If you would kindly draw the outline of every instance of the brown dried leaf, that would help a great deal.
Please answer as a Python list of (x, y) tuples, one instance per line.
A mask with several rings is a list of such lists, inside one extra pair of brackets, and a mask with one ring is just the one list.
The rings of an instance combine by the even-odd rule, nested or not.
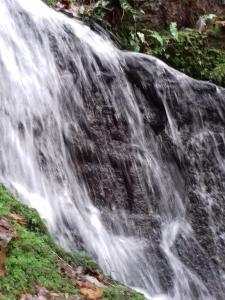
[(103, 290), (99, 288), (96, 287), (93, 291), (93, 289), (86, 288), (82, 288), (80, 289), (81, 295), (82, 293), (85, 297), (86, 295), (87, 300), (97, 300), (102, 298), (103, 296)]
[(81, 288), (85, 288), (95, 290), (96, 288), (95, 284), (92, 283), (88, 281), (81, 281), (77, 280), (76, 282), (80, 289)]
[(12, 214), (14, 213), (10, 214), (7, 218), (12, 221), (14, 221), (21, 225), (21, 226), (25, 226), (25, 227), (27, 226), (27, 222), (24, 217), (21, 216), (17, 214)]

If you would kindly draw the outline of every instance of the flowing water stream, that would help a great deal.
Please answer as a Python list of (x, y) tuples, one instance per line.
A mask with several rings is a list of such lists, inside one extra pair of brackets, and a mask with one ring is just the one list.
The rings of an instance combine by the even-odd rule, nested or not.
[[(221, 89), (195, 81), (173, 70), (154, 58), (120, 51), (103, 35), (99, 35), (79, 21), (70, 19), (63, 15), (52, 10), (38, 0), (0, 0), (0, 180), (10, 189), (18, 194), (25, 203), (37, 209), (47, 221), (50, 232), (61, 245), (70, 250), (83, 249), (95, 257), (103, 270), (125, 284), (143, 291), (149, 299), (200, 300), (225, 299), (225, 291), (223, 267), (213, 263), (210, 255), (198, 240), (193, 224), (198, 218), (191, 220), (198, 208), (196, 205), (190, 214), (188, 193), (185, 171), (181, 171), (176, 163), (190, 149), (195, 155), (197, 148), (206, 149), (218, 167), (222, 186), (218, 187), (215, 170), (205, 175), (203, 160), (198, 152), (196, 162), (191, 153), (188, 159), (196, 168), (189, 167), (193, 179), (196, 192), (207, 209), (206, 227), (210, 229), (210, 240), (215, 247), (214, 257), (222, 246), (217, 246), (224, 238), (224, 231), (216, 225), (210, 210), (215, 202), (214, 198), (223, 196), (224, 156), (218, 145), (224, 145), (223, 125), (225, 114), (223, 110), (225, 92)], [(83, 132), (91, 126), (88, 107), (98, 110), (97, 98), (114, 110), (117, 120), (124, 119), (130, 147), (133, 157), (133, 167), (141, 184), (141, 200), (145, 205), (145, 219), (154, 218), (158, 220), (155, 228), (147, 227), (146, 232), (154, 231), (152, 239), (141, 233), (137, 234), (137, 228), (132, 220), (132, 214), (126, 209), (109, 209), (107, 214), (103, 216), (102, 207), (93, 201), (93, 195), (87, 182), (80, 175), (81, 166), (78, 159), (72, 159), (65, 140), (69, 140), (76, 149), (82, 144)], [(163, 117), (158, 122), (165, 123), (162, 130), (176, 149), (174, 160), (172, 153), (168, 154), (162, 135), (150, 128), (146, 131), (144, 115), (157, 114), (157, 108), (163, 112)], [(182, 129), (178, 119), (180, 105), (193, 124)], [(205, 121), (206, 101), (209, 118), (221, 118), (221, 124), (213, 127)], [(151, 99), (160, 99), (160, 105), (154, 104), (155, 110), (149, 107), (147, 94), (151, 95)], [(212, 192), (207, 191), (207, 184), (202, 182), (205, 177), (212, 179)], [(88, 146), (98, 159), (99, 150), (90, 143)], [(141, 213), (136, 212), (134, 217), (141, 219)], [(158, 261), (164, 261), (164, 266)], [(148, 80), (154, 83), (149, 85)]]

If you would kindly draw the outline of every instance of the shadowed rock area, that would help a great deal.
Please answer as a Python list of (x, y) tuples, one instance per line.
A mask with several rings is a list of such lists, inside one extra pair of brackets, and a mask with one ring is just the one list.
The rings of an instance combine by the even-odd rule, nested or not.
[[(171, 249), (190, 270), (196, 272), (215, 297), (221, 300), (224, 292), (224, 285), (219, 277), (225, 266), (223, 249), (224, 239), (223, 211), (224, 195), (224, 161), (225, 147), (224, 140), (225, 112), (224, 103), (225, 91), (213, 85), (203, 82), (193, 80), (173, 71), (153, 58), (124, 52), (122, 66), (131, 89), (135, 96), (143, 121), (144, 131), (148, 149), (159, 159), (165, 171), (163, 175), (170, 178), (171, 186), (175, 186), (183, 202), (186, 217), (194, 233), (189, 237), (184, 237), (182, 233), (178, 234)], [(119, 114), (109, 102), (105, 100), (96, 83), (91, 80), (90, 84), (92, 88), (90, 96), (85, 94), (85, 117), (74, 109), (74, 118), (79, 118), (80, 132), (78, 136), (73, 135), (73, 127), (71, 123), (70, 134), (64, 137), (71, 158), (75, 165), (79, 167), (81, 178), (86, 184), (94, 204), (100, 208), (102, 216), (108, 229), (115, 233), (119, 234), (118, 222), (126, 224), (128, 235), (134, 233), (138, 236), (146, 238), (149, 243), (145, 253), (158, 267), (158, 276), (164, 290), (169, 291), (173, 284), (173, 273), (162, 248), (162, 233), (160, 229), (164, 222), (163, 203), (161, 192), (157, 182), (153, 182), (150, 190), (145, 173), (145, 169), (142, 159), (144, 155), (138, 145), (132, 144), (132, 137), (129, 129), (128, 120)], [(117, 79), (109, 67), (96, 60), (101, 72), (98, 78), (119, 98), (120, 92), (117, 87)], [(166, 204), (173, 210), (173, 200)], [(194, 291), (195, 299), (199, 297), (198, 292)], [(72, 71), (76, 74), (76, 65)]]

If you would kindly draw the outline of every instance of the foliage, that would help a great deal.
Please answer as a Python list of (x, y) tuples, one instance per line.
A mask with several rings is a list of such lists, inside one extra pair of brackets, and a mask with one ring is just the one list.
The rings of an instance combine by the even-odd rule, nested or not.
[[(225, 49), (219, 45), (216, 41), (221, 41), (221, 29), (216, 25), (211, 26), (208, 30), (200, 33), (195, 30), (189, 29), (178, 30), (176, 22), (171, 23), (167, 31), (158, 32), (153, 30), (147, 29), (142, 27), (141, 23), (138, 23), (139, 18), (142, 14), (131, 7), (127, 0), (117, 0), (125, 15), (123, 16), (124, 20), (120, 23), (109, 26), (107, 25), (107, 29), (113, 33), (113, 37), (122, 48), (153, 55), (159, 58), (171, 66), (197, 79), (205, 80), (209, 80), (217, 84), (225, 86)], [(200, 16), (199, 19), (205, 22), (210, 21), (215, 19), (217, 15), (211, 14)], [(134, 23), (127, 21), (129, 18), (134, 21)], [(104, 18), (106, 17), (107, 11), (105, 10)], [(104, 26), (104, 22), (100, 23)]]
[(217, 17), (215, 14), (210, 14), (201, 16), (200, 17), (199, 19), (203, 21), (211, 20)]
[(58, 0), (44, 0), (45, 3), (50, 6), (55, 6), (57, 4)]
[(172, 22), (169, 27), (169, 30), (171, 35), (175, 41), (178, 41), (179, 39), (179, 35), (176, 22)]
[(91, 10), (85, 10), (83, 5), (80, 9), (80, 14), (84, 20), (87, 19), (87, 21), (90, 17), (90, 16), (97, 21), (102, 22), (104, 18), (107, 13), (107, 8), (110, 2), (106, 0), (99, 0), (93, 7)]
[[(224, 86), (225, 84), (225, 55), (223, 59), (211, 72), (210, 75), (210, 79), (215, 82), (219, 84)], [(220, 54), (219, 55), (220, 57)]]
[[(90, 20), (90, 19), (94, 20), (98, 22), (105, 28), (112, 30), (111, 24), (109, 23), (115, 23), (111, 20), (107, 20), (110, 19), (110, 15), (117, 15), (116, 23), (123, 24), (121, 23), (129, 21), (136, 22), (139, 17), (143, 14), (143, 11), (141, 11), (134, 9), (130, 3), (126, 0), (99, 0), (93, 5), (94, 4), (84, 7), (81, 3), (79, 12), (81, 16), (84, 20)], [(78, 4), (79, 6), (79, 2), (78, 0)]]
[(164, 35), (164, 45), (158, 45), (154, 44), (145, 51), (148, 53), (156, 56), (171, 66), (197, 79), (205, 80), (209, 80), (217, 84), (225, 85), (225, 49), (219, 49), (214, 46), (211, 32), (207, 32), (199, 33), (193, 30), (185, 30), (179, 32), (177, 36), (169, 35)]
[(125, 27), (121, 30), (116, 29), (120, 36), (117, 39), (123, 48), (156, 56), (171, 66), (188, 75), (197, 79), (211, 81), (217, 84), (225, 86), (225, 45), (223, 41), (224, 36), (221, 33), (217, 26), (214, 26), (208, 30), (200, 33), (192, 29), (185, 29), (178, 31), (176, 23), (172, 22), (170, 25), (168, 31), (159, 32), (143, 28), (137, 31), (136, 32), (132, 26)]
[[(221, 38), (221, 30), (219, 26), (214, 23), (214, 19), (221, 19), (214, 14), (203, 15), (198, 18), (205, 23), (210, 24), (210, 28), (200, 33), (195, 30), (187, 29), (178, 30), (176, 22), (172, 22), (167, 30), (159, 32), (143, 27), (140, 18), (144, 12), (136, 9), (131, 5), (129, 0), (97, 0), (91, 9), (87, 10), (81, 5), (80, 11), (81, 17), (85, 20), (92, 20), (96, 21), (106, 29), (112, 33), (112, 38), (124, 49), (132, 50), (137, 52), (141, 52), (153, 55), (159, 58), (171, 66), (197, 79), (209, 80), (217, 84), (225, 86), (225, 48), (224, 43)], [(56, 0), (43, 0), (51, 5), (55, 5)], [(75, 1), (79, 4), (79, 0), (70, 0)]]
[(136, 9), (132, 7), (128, 1), (129, 0), (116, 0), (119, 2), (119, 6), (123, 11), (123, 12), (129, 16), (135, 21), (137, 20), (137, 18), (141, 16), (144, 12), (140, 10), (136, 10)]

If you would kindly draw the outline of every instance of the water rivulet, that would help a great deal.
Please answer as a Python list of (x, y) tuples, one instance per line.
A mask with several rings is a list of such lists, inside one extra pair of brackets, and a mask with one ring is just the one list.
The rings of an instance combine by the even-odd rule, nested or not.
[(211, 84), (193, 80), (174, 70), (152, 57), (121, 51), (114, 47), (106, 37), (100, 36), (78, 21), (72, 20), (50, 9), (38, 0), (0, 0), (0, 181), (19, 194), (24, 202), (36, 208), (47, 221), (50, 232), (65, 248), (85, 250), (95, 257), (103, 270), (125, 284), (144, 290), (151, 299), (200, 300), (225, 299), (225, 160), (225, 91)]

